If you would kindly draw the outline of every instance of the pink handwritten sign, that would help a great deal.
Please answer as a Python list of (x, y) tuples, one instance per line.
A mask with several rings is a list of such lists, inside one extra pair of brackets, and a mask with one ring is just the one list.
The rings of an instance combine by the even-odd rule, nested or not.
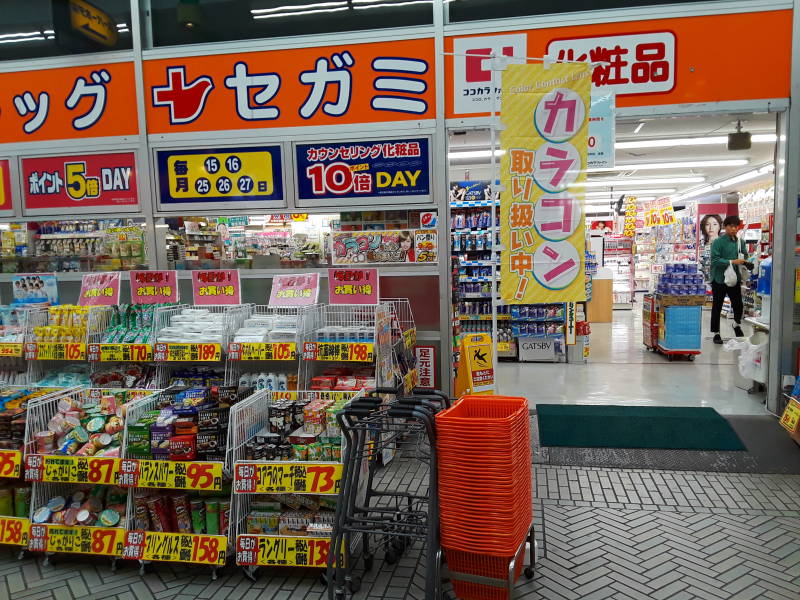
[(87, 273), (82, 276), (82, 280), (78, 304), (84, 306), (107, 306), (119, 304), (120, 286), (120, 272), (104, 272), (102, 273)]
[(177, 271), (173, 270), (144, 270), (140, 271), (130, 271), (131, 299), (131, 304), (177, 303), (179, 298)]
[(317, 303), (319, 292), (319, 273), (306, 273), (304, 274), (296, 274), (276, 275), (273, 279), (269, 302), (269, 306), (307, 306)]
[(352, 304), (375, 305), (379, 303), (379, 277), (377, 268), (361, 269), (338, 268), (328, 270), (329, 304)]
[(241, 295), (240, 278), (238, 269), (223, 269), (219, 270), (192, 270), (193, 304), (198, 305), (236, 305), (241, 303)]

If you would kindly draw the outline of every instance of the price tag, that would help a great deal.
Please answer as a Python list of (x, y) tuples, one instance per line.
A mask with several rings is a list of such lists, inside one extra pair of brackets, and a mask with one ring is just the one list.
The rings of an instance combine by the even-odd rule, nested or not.
[(780, 419), (780, 423), (785, 429), (791, 433), (795, 433), (799, 422), (800, 422), (800, 403), (795, 399), (791, 399), (787, 405)]
[(220, 566), (225, 564), (227, 556), (227, 537), (219, 535), (188, 534), (145, 531), (127, 531), (126, 542), (123, 557), (127, 559), (178, 562), (214, 565)]
[(0, 477), (19, 478), (21, 474), (22, 452), (18, 450), (0, 450)]
[(125, 538), (125, 530), (121, 527), (112, 527), (108, 528), (84, 526), (71, 526), (51, 524), (30, 524), (28, 550), (36, 551), (89, 554), (111, 556), (122, 556)]
[(416, 344), (417, 333), (416, 328), (412, 328), (403, 332), (403, 338), (405, 347), (409, 350), (413, 349)]
[(0, 517), (0, 544), (23, 546), (27, 546), (28, 542), (30, 523), (29, 519), (25, 518), (5, 517)]
[(509, 352), (511, 348), (511, 343), (509, 342), (498, 342), (497, 346), (498, 348), (498, 352)]
[(24, 343), (0, 343), (0, 357), (22, 357), (23, 353)]
[(330, 547), (330, 539), (314, 537), (292, 537), (253, 535), (238, 535), (236, 542), (236, 564), (241, 565), (317, 567), (327, 567), (328, 556)]
[(88, 344), (88, 360), (94, 362), (148, 362), (153, 360), (153, 349), (152, 345), (146, 344)]
[(297, 357), (297, 350), (296, 343), (230, 343), (228, 349), (228, 356), (230, 360), (247, 361), (280, 360), (295, 360)]
[(338, 494), (343, 467), (341, 463), (299, 462), (237, 462), (234, 466), (234, 490), (238, 493), (295, 493)]
[(189, 344), (167, 343), (156, 343), (154, 350), (154, 360), (162, 362), (220, 362), (222, 354), (221, 345), (216, 343), (212, 344)]
[(61, 483), (87, 483), (105, 485), (112, 485), (117, 484), (117, 478), (120, 468), (120, 458), (108, 457), (68, 456), (59, 456), (35, 454), (27, 454), (25, 458), (25, 477), (26, 481)]
[(121, 459), (120, 472), (118, 484), (123, 487), (134, 487), (220, 491), (222, 487), (222, 462), (192, 462), (140, 459)]
[(303, 360), (310, 360), (350, 362), (373, 362), (374, 358), (374, 343), (337, 343), (315, 342), (306, 342), (303, 346)]
[(24, 355), (26, 360), (58, 360), (81, 361), (86, 360), (86, 343), (38, 342), (26, 343)]

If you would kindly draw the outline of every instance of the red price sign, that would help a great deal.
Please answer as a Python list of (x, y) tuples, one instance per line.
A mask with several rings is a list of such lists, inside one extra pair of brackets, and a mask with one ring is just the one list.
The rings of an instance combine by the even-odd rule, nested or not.
[(34, 454), (25, 454), (25, 481), (35, 481), (40, 482), (43, 480), (44, 470), (44, 460), (42, 455)]
[(95, 528), (92, 532), (91, 550), (92, 554), (110, 555), (115, 553), (116, 543), (118, 532), (112, 529), (105, 529)]
[(191, 562), (195, 563), (212, 564), (218, 564), (219, 560), (220, 551), (225, 549), (220, 547), (220, 541), (219, 536), (211, 536), (199, 535), (193, 537), (193, 545), (192, 558)]
[(27, 546), (28, 542), (28, 536), (30, 524), (28, 519), (9, 517), (0, 517), (0, 544), (17, 545)]
[(360, 343), (354, 343), (349, 345), (349, 361), (363, 362), (372, 361), (371, 352), (371, 345)]
[(320, 493), (322, 494), (331, 492), (341, 476), (341, 467), (338, 465), (320, 465), (318, 466), (309, 466), (307, 469), (308, 474), (307, 481), (310, 477), (310, 484), (308, 488), (308, 493)]
[(93, 458), (89, 463), (89, 467), (87, 473), (87, 478), (90, 483), (99, 484), (111, 484), (114, 480), (114, 476), (117, 470), (119, 459), (114, 458)]
[(15, 450), (0, 450), (0, 477), (18, 478), (21, 474), (22, 452)]
[(210, 489), (214, 485), (215, 473), (214, 475), (215, 465), (210, 463), (189, 463), (186, 475), (189, 489), (202, 490)]

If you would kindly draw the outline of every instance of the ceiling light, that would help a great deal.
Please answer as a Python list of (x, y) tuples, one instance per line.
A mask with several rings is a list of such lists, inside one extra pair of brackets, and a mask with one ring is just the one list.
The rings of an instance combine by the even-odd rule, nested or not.
[[(728, 141), (728, 136), (711, 136), (707, 137), (698, 137), (643, 140), (615, 142), (615, 149), (655, 148), (664, 148), (678, 146), (711, 145), (726, 145)], [(751, 140), (754, 143), (766, 143), (775, 142), (777, 138), (776, 134), (770, 133), (766, 134), (753, 134)]]
[(774, 164), (769, 164), (757, 169), (728, 179), (713, 185), (714, 189), (719, 189), (723, 187), (727, 187), (741, 182), (746, 181), (771, 172), (774, 171)]
[(0, 39), (11, 38), (29, 37), (38, 35), (41, 33), (38, 31), (34, 31), (32, 32), (16, 33), (4, 34), (0, 34)]
[[(624, 192), (629, 195), (634, 194), (660, 194), (664, 195), (676, 192), (676, 188), (659, 188), (657, 189), (622, 190), (615, 190), (621, 193)], [(602, 192), (588, 192), (583, 195), (587, 197), (600, 196), (607, 196), (610, 192), (604, 191)]]
[(117, 31), (120, 33), (126, 33), (130, 31), (128, 28), (124, 28)]
[(56, 32), (53, 30), (44, 30), (43, 33), (47, 35), (52, 35)]
[(582, 186), (589, 187), (644, 186), (653, 185), (685, 183), (702, 183), (706, 181), (706, 178), (701, 176), (688, 176), (686, 177), (662, 178), (626, 179), (591, 179), (580, 184), (575, 184), (569, 187), (580, 187)]
[(115, 26), (119, 29), (127, 28), (128, 27), (126, 23), (120, 23)]
[[(457, 160), (462, 159), (485, 158), (490, 158), (492, 155), (492, 151), (488, 149), (486, 150), (480, 150), (456, 152), (452, 152), (448, 153), (448, 159), (453, 159)], [(493, 152), (495, 156), (501, 156), (505, 154), (505, 150), (497, 149)]]
[(633, 133), (636, 134), (638, 134), (644, 126), (645, 124), (644, 122), (640, 122), (635, 129)]
[(610, 168), (605, 168), (587, 169), (588, 172), (626, 171), (631, 170), (651, 170), (686, 168), (684, 169), (698, 168), (725, 167), (732, 166), (743, 166), (750, 162), (745, 159), (731, 159), (727, 160), (689, 161), (678, 162), (674, 162), (627, 164), (617, 165)]
[(0, 39), (0, 44), (5, 43), (11, 43), (24, 42), (42, 40), (46, 38), (40, 35), (39, 36), (27, 37), (23, 38), (5, 39)]
[(704, 186), (695, 190), (681, 195), (677, 197), (677, 200), (686, 200), (710, 192), (714, 190), (714, 185), (707, 185), (709, 186)]
[[(593, 198), (585, 201), (585, 205), (590, 206), (611, 202), (616, 202), (619, 200), (619, 196), (613, 197), (609, 196), (604, 198)], [(630, 196), (635, 198), (638, 201), (649, 201), (657, 199), (659, 196), (652, 195), (650, 196), (634, 196), (630, 194), (625, 194), (626, 197)]]
[[(419, 4), (431, 4), (433, 0), (408, 0), (403, 2), (391, 3), (383, 3), (364, 5), (355, 5), (353, 8), (357, 10), (362, 9), (381, 8), (388, 7), (403, 6)], [(354, 4), (360, 1), (358, 0), (353, 0)]]
[(322, 2), (298, 5), (289, 5), (270, 8), (256, 9), (251, 9), (250, 13), (254, 15), (261, 14), (265, 14), (292, 11), (303, 11), (313, 9), (335, 7), (343, 6), (348, 3), (344, 0), (338, 1)]
[(345, 7), (320, 9), (301, 11), (270, 14), (261, 14), (253, 15), (253, 19), (262, 19), (286, 17), (291, 17), (310, 14), (321, 13), (330, 13), (348, 10), (348, 7), (344, 6)]

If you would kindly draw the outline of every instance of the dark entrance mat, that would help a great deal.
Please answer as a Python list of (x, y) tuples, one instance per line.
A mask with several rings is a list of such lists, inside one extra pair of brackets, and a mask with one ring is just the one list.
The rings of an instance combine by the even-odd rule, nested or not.
[(800, 446), (791, 440), (776, 418), (766, 415), (762, 416), (730, 416), (726, 418), (748, 449), (747, 451), (715, 451), (651, 449), (566, 447), (540, 447), (538, 437), (538, 429), (535, 418), (531, 418), (534, 462), (541, 464), (611, 468), (648, 469), (734, 473), (785, 474), (800, 475)]
[(727, 421), (712, 408), (704, 407), (679, 407), (536, 404), (541, 446), (612, 448), (632, 448), (729, 451), (747, 450)]

